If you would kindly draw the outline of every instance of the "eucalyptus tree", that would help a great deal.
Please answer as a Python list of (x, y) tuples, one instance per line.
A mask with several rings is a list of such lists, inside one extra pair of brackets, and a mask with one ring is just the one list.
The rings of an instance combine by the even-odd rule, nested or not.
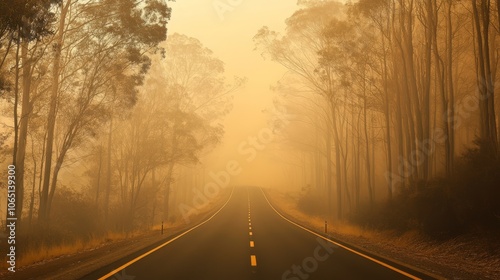
[(495, 72), (494, 70), (496, 61), (490, 47), (492, 41), (490, 29), (493, 28), (491, 20), (492, 16), (491, 0), (471, 0), (472, 9), (472, 13), (474, 25), (475, 48), (477, 53), (476, 58), (476, 63), (477, 83), (479, 90), (480, 127), (480, 136), (485, 148), (493, 154), (498, 155), (498, 139), (495, 106), (495, 86), (494, 88)]
[[(328, 106), (329, 129), (327, 129), (327, 148), (331, 147), (328, 143), (333, 142), (335, 153), (335, 159), (337, 199), (336, 207), (337, 217), (342, 218), (342, 179), (346, 174), (342, 170), (341, 155), (346, 152), (341, 136), (342, 124), (339, 109), (340, 95), (336, 87), (338, 80), (335, 70), (328, 65), (320, 65), (318, 53), (327, 47), (327, 43), (322, 36), (325, 28), (333, 18), (343, 16), (342, 12), (344, 8), (343, 4), (333, 1), (312, 1), (304, 3), (305, 8), (299, 10), (287, 19), (287, 32), (283, 35), (270, 30), (266, 26), (260, 29), (254, 38), (255, 44), (264, 56), (282, 65), (302, 80), (304, 85), (312, 92), (322, 97)], [(331, 152), (327, 150), (326, 155), (327, 169), (326, 184), (330, 192), (327, 199), (332, 199), (332, 175)], [(334, 137), (329, 138), (331, 131)]]
[[(17, 202), (16, 215), (21, 222), (24, 202), (24, 193), (25, 161), (29, 121), (32, 115), (33, 105), (33, 101), (31, 95), (31, 84), (33, 72), (40, 57), (39, 54), (29, 50), (31, 42), (37, 42), (51, 33), (51, 24), (54, 20), (54, 14), (51, 9), (52, 5), (56, 4), (58, 0), (17, 1), (7, 0), (0, 3), (0, 50), (7, 41), (7, 45), (0, 59), (0, 93), (5, 90), (6, 80), (2, 74), (5, 61), (10, 52), (11, 48), (15, 47), (14, 54), (15, 66), (14, 64), (15, 73), (13, 78), (14, 82), (13, 88), (14, 94), (13, 114), (14, 132), (13, 157), (12, 164), (16, 166), (16, 198)], [(19, 102), (21, 102), (21, 111), (19, 115), (18, 108)], [(22, 96), (20, 96), (20, 90), (22, 90)]]
[[(150, 60), (146, 54), (156, 51), (159, 43), (166, 39), (166, 25), (170, 16), (170, 10), (164, 1), (136, 1), (132, 0), (120, 1), (113, 0), (87, 1), (66, 0), (60, 4), (58, 16), (59, 19), (55, 36), (54, 53), (52, 64), (52, 82), (51, 97), (47, 121), (47, 132), (46, 151), (39, 215), (41, 221), (48, 220), (51, 202), (57, 185), (57, 177), (69, 150), (81, 143), (85, 137), (92, 136), (96, 128), (106, 123), (109, 118), (109, 110), (117, 97), (133, 101), (134, 88), (142, 83), (143, 77), (149, 68)], [(119, 79), (131, 81), (132, 91), (125, 91), (133, 96), (115, 93)], [(55, 141), (59, 141), (57, 156), (55, 160), (55, 166), (52, 166)], [(59, 140), (55, 132), (56, 124), (59, 128)]]
[(169, 141), (167, 141), (169, 162), (163, 180), (163, 218), (168, 219), (170, 186), (173, 179), (173, 172), (177, 163), (197, 163), (202, 151), (206, 151), (221, 141), (224, 131), (220, 119), (229, 112), (232, 106), (232, 93), (244, 84), (245, 79), (236, 77), (233, 83), (226, 82), (224, 74), (224, 63), (213, 55), (212, 51), (202, 45), (199, 40), (180, 34), (172, 34), (163, 45), (165, 52), (165, 58), (158, 61), (152, 69), (149, 85), (155, 87), (151, 90), (159, 90), (162, 97), (176, 101), (168, 106), (170, 127)]

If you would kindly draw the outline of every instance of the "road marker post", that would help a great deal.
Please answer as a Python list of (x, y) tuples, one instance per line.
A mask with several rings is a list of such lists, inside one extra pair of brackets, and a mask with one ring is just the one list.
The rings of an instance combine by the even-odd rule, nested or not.
[(228, 203), (232, 197), (234, 190), (233, 186), (230, 196), (221, 208), (212, 215), (202, 222), (192, 227), (169, 240), (153, 249), (131, 260), (110, 272), (103, 276), (97, 279), (100, 280), (105, 280), (129, 266), (136, 262), (157, 251), (194, 230), (208, 222), (213, 218), (220, 212), (221, 212)]

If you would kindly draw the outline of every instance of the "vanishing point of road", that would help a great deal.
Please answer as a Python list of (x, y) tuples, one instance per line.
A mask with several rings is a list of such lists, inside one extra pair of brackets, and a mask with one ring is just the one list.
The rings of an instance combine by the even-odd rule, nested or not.
[(88, 275), (82, 279), (139, 280), (143, 279), (176, 280), (256, 280), (361, 279), (434, 279), (427, 275), (409, 268), (358, 251), (324, 237), (290, 221), (284, 217), (273, 208), (260, 188), (254, 187), (236, 187), (220, 210), (200, 224), (166, 241), (157, 247), (106, 266)]

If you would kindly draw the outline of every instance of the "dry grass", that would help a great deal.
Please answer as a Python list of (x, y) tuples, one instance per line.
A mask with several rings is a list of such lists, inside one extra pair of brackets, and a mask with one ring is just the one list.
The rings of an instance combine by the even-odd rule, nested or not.
[[(62, 257), (71, 255), (89, 250), (93, 250), (108, 244), (147, 234), (147, 232), (138, 230), (131, 232), (122, 232), (110, 231), (103, 235), (93, 237), (88, 240), (77, 240), (73, 242), (68, 242), (50, 246), (43, 244), (39, 246), (29, 249), (21, 254), (18, 259), (16, 265), (18, 267), (24, 267), (35, 264), (43, 264), (44, 262)], [(198, 215), (204, 215), (212, 211), (215, 207), (220, 206), (221, 202), (227, 197), (223, 193), (220, 197), (210, 202), (198, 211)], [(162, 225), (165, 231), (172, 228), (178, 228), (187, 225), (183, 219), (178, 219), (172, 222), (166, 222)], [(160, 223), (153, 226), (151, 230), (154, 231), (160, 231), (162, 227), (161, 223)], [(7, 267), (6, 263), (2, 263), (2, 269)]]
[(94, 244), (94, 242), (87, 243), (79, 240), (70, 244), (61, 244), (56, 246), (48, 247), (44, 245), (36, 249), (29, 250), (21, 255), (18, 261), (17, 265), (20, 267), (42, 262), (46, 260), (53, 259), (61, 256), (68, 255), (85, 250), (90, 244)]
[[(304, 213), (297, 208), (297, 201), (299, 197), (297, 194), (284, 194), (268, 188), (265, 193), (269, 194), (268, 198), (281, 210), (287, 210), (284, 212), (300, 221), (307, 223), (308, 226), (322, 232), (324, 229), (325, 218), (320, 216), (312, 216)], [(377, 235), (377, 232), (366, 230), (358, 226), (339, 221), (328, 219), (328, 231), (339, 234), (360, 237), (373, 237)]]
[(80, 239), (73, 242), (68, 242), (52, 246), (48, 246), (43, 243), (40, 247), (29, 249), (21, 254), (16, 265), (22, 267), (43, 262), (61, 257), (75, 254), (81, 252), (98, 248), (110, 242), (114, 242), (122, 240), (142, 234), (144, 234), (138, 231), (127, 233), (113, 232), (111, 231), (102, 236), (92, 238), (88, 240), (82, 240)]

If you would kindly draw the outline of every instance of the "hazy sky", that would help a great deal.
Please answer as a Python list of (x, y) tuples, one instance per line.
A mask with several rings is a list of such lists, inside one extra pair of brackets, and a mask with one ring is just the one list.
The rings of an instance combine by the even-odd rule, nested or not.
[(222, 144), (216, 150), (218, 164), (212, 167), (215, 171), (231, 159), (241, 161), (244, 170), (235, 182), (261, 184), (259, 179), (272, 172), (265, 159), (266, 152), (259, 152), (256, 159), (249, 162), (245, 161), (245, 156), (238, 152), (238, 146), (249, 137), (255, 136), (268, 126), (266, 116), (261, 112), (265, 109), (271, 109), (273, 93), (269, 89), (270, 85), (276, 83), (285, 72), (284, 68), (272, 62), (264, 60), (258, 51), (254, 51), (253, 37), (262, 26), (268, 26), (271, 30), (284, 31), (286, 19), (297, 9), (296, 0), (181, 0), (170, 4), (173, 10), (172, 18), (169, 24), (169, 34), (179, 33), (199, 39), (203, 45), (212, 50), (215, 56), (224, 61), (229, 81), (234, 75), (248, 78), (245, 88), (235, 93), (234, 106), (232, 111), (226, 118), (225, 123), (226, 135)]

